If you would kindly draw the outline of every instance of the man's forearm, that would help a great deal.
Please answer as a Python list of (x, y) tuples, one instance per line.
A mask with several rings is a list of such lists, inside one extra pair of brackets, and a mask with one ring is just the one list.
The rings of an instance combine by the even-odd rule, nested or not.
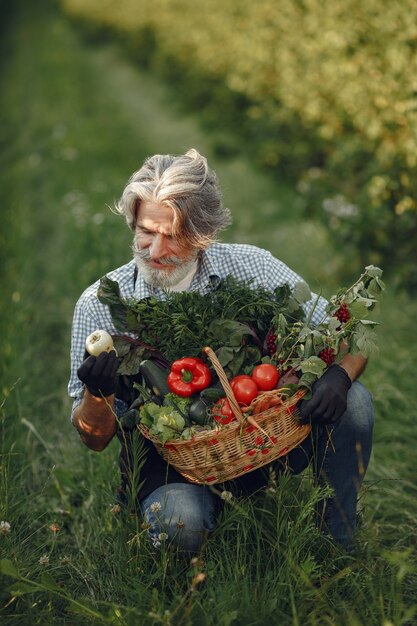
[(347, 373), (352, 382), (360, 376), (364, 370), (367, 364), (367, 359), (360, 354), (353, 355), (348, 353), (341, 359), (340, 365)]
[(108, 444), (116, 433), (117, 428), (116, 417), (114, 411), (114, 394), (105, 398), (99, 398), (93, 395), (86, 389), (81, 403), (75, 409), (73, 415), (73, 422), (75, 427), (78, 431), (81, 439), (85, 445), (91, 449), (97, 451), (103, 450)]

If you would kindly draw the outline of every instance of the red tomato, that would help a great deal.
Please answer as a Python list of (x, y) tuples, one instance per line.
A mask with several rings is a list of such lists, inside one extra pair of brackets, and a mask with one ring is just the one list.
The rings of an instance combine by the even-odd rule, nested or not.
[(279, 373), (277, 369), (274, 365), (270, 364), (263, 363), (255, 367), (252, 374), (252, 378), (257, 385), (260, 390), (267, 391), (274, 389), (276, 386), (280, 377)]
[(226, 397), (224, 397), (217, 400), (212, 409), (212, 416), (215, 421), (223, 425), (227, 424), (236, 419), (233, 413), (232, 409), (228, 400)]
[(230, 382), (230, 386), (231, 385), (233, 389), (233, 387), (235, 383), (241, 380), (246, 380), (251, 379), (251, 376), (244, 374), (241, 375), (238, 375), (233, 378)]
[(259, 390), (257, 384), (250, 376), (246, 375), (240, 375), (233, 378), (230, 382), (230, 384), (238, 404), (243, 405), (249, 405), (252, 401), (258, 394)]

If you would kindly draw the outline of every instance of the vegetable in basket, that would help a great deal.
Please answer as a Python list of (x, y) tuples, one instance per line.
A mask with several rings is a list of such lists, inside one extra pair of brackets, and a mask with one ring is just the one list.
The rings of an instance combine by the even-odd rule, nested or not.
[(180, 396), (188, 397), (204, 389), (210, 385), (211, 381), (211, 373), (209, 368), (200, 358), (184, 357), (173, 362), (167, 381), (171, 391)]
[(160, 406), (153, 402), (147, 402), (140, 408), (140, 419), (142, 424), (149, 428), (150, 433), (158, 437), (163, 442), (180, 437), (186, 425), (185, 419), (178, 411), (171, 407), (164, 406)]
[(263, 363), (256, 366), (255, 367), (252, 373), (252, 378), (257, 385), (259, 389), (265, 391), (269, 391), (273, 389), (277, 386), (280, 376), (279, 370), (275, 365), (267, 363)]
[(259, 389), (255, 381), (248, 375), (243, 374), (235, 377), (230, 381), (230, 385), (232, 389), (237, 402), (241, 405), (248, 405), (255, 399), (259, 392)]
[(236, 420), (228, 399), (224, 397), (216, 401), (212, 409), (211, 414), (214, 420), (218, 423), (222, 425), (226, 425), (235, 420)]

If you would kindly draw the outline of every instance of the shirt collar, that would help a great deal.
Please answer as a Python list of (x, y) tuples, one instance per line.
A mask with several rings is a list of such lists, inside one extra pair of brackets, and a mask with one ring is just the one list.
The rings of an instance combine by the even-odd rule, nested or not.
[(214, 260), (210, 254), (210, 248), (201, 252), (199, 268), (195, 276), (191, 285), (191, 290), (198, 290), (203, 293), (207, 293), (217, 287), (221, 279), (221, 275), (216, 265)]

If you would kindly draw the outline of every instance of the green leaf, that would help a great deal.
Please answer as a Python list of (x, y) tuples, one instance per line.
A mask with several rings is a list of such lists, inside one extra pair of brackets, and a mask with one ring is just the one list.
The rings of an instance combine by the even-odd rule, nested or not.
[(219, 320), (215, 320), (210, 324), (209, 331), (216, 339), (218, 341), (227, 345), (237, 347), (242, 345), (244, 337), (248, 335), (257, 337), (256, 336), (252, 329), (247, 324), (227, 319), (223, 319)]
[(354, 345), (359, 352), (366, 358), (367, 358), (378, 353), (377, 340), (377, 334), (368, 327), (362, 324), (358, 324), (353, 335)]
[(332, 316), (333, 317), (331, 317), (327, 319), (325, 324), (330, 333), (334, 333), (340, 326), (340, 322), (337, 318)]
[(139, 422), (139, 411), (136, 409), (130, 409), (125, 413), (124, 413), (120, 419), (120, 423), (123, 428), (129, 430), (133, 430)]
[(385, 291), (385, 285), (384, 283), (380, 278), (376, 277), (371, 280), (367, 288), (368, 294), (373, 297), (378, 296), (384, 289)]
[(15, 566), (10, 559), (1, 559), (0, 564), (0, 572), (5, 575), (9, 576), (13, 578), (21, 578)]
[(114, 346), (117, 352), (118, 357), (121, 358), (125, 356), (130, 350), (132, 343), (126, 338), (125, 338), (117, 336), (113, 338)]
[(304, 346), (304, 356), (306, 359), (310, 357), (312, 355), (313, 351), (313, 339), (311, 334), (309, 334), (306, 338)]
[(367, 272), (369, 276), (376, 277), (380, 278), (382, 276), (383, 272), (379, 267), (372, 265), (370, 265), (365, 267), (365, 271)]
[(98, 287), (97, 294), (98, 300), (103, 304), (105, 304), (109, 307), (113, 322), (116, 328), (123, 331), (127, 330), (127, 305), (121, 300), (119, 284), (117, 282), (110, 279), (106, 276), (105, 276), (100, 279), (99, 289)]
[(102, 621), (103, 615), (98, 612), (92, 602), (87, 598), (79, 598), (76, 600), (71, 600), (67, 608), (67, 610), (73, 613), (78, 614)]
[(286, 334), (288, 326), (288, 322), (284, 314), (280, 313), (274, 318), (274, 323), (277, 334), (282, 335)]
[(134, 375), (138, 373), (140, 364), (143, 360), (145, 356), (147, 349), (142, 346), (134, 346), (130, 351), (125, 357), (122, 361), (117, 371), (117, 375)]
[(303, 360), (300, 365), (300, 368), (303, 374), (310, 373), (320, 377), (326, 367), (326, 365), (323, 360), (316, 356), (312, 356), (307, 359)]
[(17, 582), (10, 586), (8, 590), (12, 596), (20, 596), (31, 593), (34, 593), (35, 589), (34, 585), (24, 582)]
[(352, 317), (360, 319), (367, 316), (369, 312), (369, 307), (375, 302), (373, 300), (360, 297), (348, 305), (349, 312)]
[(127, 308), (126, 313), (126, 327), (128, 331), (135, 332), (138, 337), (144, 328), (144, 324), (138, 321), (138, 317), (137, 313), (129, 308)]
[(228, 368), (231, 376), (233, 377), (240, 373), (243, 367), (243, 365), (246, 359), (246, 349), (244, 348), (236, 351), (232, 360), (228, 364)]
[(223, 368), (225, 367), (231, 362), (235, 355), (235, 351), (233, 348), (226, 346), (220, 348), (216, 351), (216, 355), (221, 364)]
[(104, 304), (111, 305), (119, 304), (121, 300), (120, 292), (120, 288), (118, 282), (112, 280), (107, 276), (105, 276), (100, 279), (99, 289), (98, 287), (97, 296), (100, 302)]
[(299, 337), (301, 338), (305, 338), (311, 335), (312, 333), (312, 329), (308, 326), (303, 326), (299, 332)]
[(303, 281), (296, 283), (293, 292), (293, 296), (296, 301), (301, 304), (310, 300), (311, 298), (311, 291), (307, 283)]
[(244, 349), (245, 362), (252, 367), (260, 362), (262, 355), (262, 353), (260, 349), (256, 346), (246, 346)]
[[(318, 378), (317, 374), (311, 373), (305, 373), (300, 377), (298, 385), (300, 387), (304, 387), (310, 391), (311, 391), (312, 386), (314, 383)], [(311, 394), (307, 394), (302, 398), (305, 400), (309, 399), (311, 396)]]
[(58, 591), (62, 591), (61, 587), (58, 585), (51, 575), (47, 572), (43, 572), (41, 575), (40, 581), (42, 585), (46, 590), (54, 592)]

